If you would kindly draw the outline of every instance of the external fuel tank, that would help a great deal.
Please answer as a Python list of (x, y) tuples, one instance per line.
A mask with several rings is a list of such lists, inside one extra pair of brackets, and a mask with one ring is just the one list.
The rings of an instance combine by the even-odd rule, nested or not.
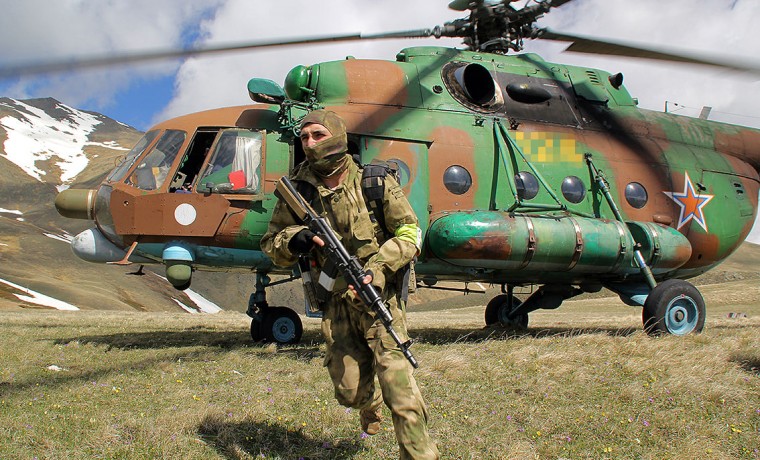
[(447, 214), (434, 221), (430, 226), (427, 237), (428, 248), (434, 256), (448, 263), (464, 267), (482, 267), (499, 270), (554, 271), (605, 274), (638, 274), (639, 269), (634, 260), (634, 241), (639, 244), (643, 257), (655, 275), (676, 269), (689, 260), (692, 249), (687, 238), (672, 228), (649, 222), (628, 222), (626, 227), (619, 221), (565, 215), (557, 217), (518, 215), (495, 211), (473, 211)]

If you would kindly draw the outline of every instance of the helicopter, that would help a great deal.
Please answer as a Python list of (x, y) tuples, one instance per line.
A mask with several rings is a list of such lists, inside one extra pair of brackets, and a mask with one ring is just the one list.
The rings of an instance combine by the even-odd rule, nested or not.
[[(415, 265), (415, 286), (434, 287), (444, 281), (480, 282), (501, 286), (502, 292), (485, 305), (485, 322), (528, 326), (530, 312), (555, 308), (576, 295), (608, 288), (627, 304), (642, 308), (642, 322), (647, 333), (681, 335), (702, 332), (707, 308), (699, 290), (686, 280), (714, 268), (742, 244), (756, 219), (760, 183), (760, 130), (641, 109), (623, 84), (623, 76), (597, 69), (546, 62), (536, 54), (522, 53), (525, 41), (535, 39), (567, 42), (571, 51), (639, 57), (757, 71), (747, 64), (651, 50), (537, 28), (536, 20), (571, 0), (544, 0), (516, 8), (513, 1), (455, 0), (448, 7), (467, 16), (433, 28), (366, 36), (353, 34), (264, 42), (178, 52), (172, 56), (328, 42), (401, 38), (461, 37), (466, 49), (421, 45), (400, 50), (394, 61), (353, 59), (295, 66), (280, 84), (253, 77), (246, 86), (253, 105), (216, 109), (178, 117), (153, 126), (95, 190), (69, 189), (58, 194), (55, 207), (65, 217), (93, 220), (96, 226), (74, 237), (72, 248), (79, 258), (100, 263), (165, 265), (167, 278), (177, 290), (190, 287), (193, 270), (242, 270), (255, 272), (255, 290), (248, 303), (252, 338), (297, 343), (302, 333), (301, 319), (291, 308), (268, 306), (266, 287), (301, 279), (299, 267), (276, 268), (258, 246), (274, 207), (276, 182), (305, 159), (296, 133), (301, 117), (318, 107), (333, 110), (347, 122), (351, 153), (362, 164), (379, 161), (392, 165), (419, 220), (425, 242)], [(77, 66), (99, 66), (121, 61), (119, 56), (76, 62)], [(536, 286), (523, 302), (515, 296), (515, 287)], [(72, 64), (55, 63), (27, 71), (47, 71)], [(165, 58), (167, 52), (137, 56), (146, 59)], [(273, 282), (270, 275), (285, 275), (286, 279)]]

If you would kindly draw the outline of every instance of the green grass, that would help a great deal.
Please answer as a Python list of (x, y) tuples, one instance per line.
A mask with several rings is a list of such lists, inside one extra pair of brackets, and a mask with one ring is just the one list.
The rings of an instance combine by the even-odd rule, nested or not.
[[(534, 313), (528, 332), (482, 327), (482, 306), (431, 312), (410, 312), (411, 334), (421, 340), (412, 347), (422, 367), (415, 373), (431, 412), (431, 430), (444, 458), (642, 458), (647, 459), (760, 458), (760, 300), (745, 297), (710, 308), (705, 333), (696, 336), (651, 338), (640, 332), (640, 310), (622, 306), (615, 298), (569, 302), (559, 310)], [(99, 312), (53, 312), (36, 310), (23, 312), (0, 312), (0, 458), (166, 458), (373, 459), (398, 457), (390, 421), (376, 437), (362, 438), (357, 413), (335, 403), (325, 369), (318, 321), (306, 319), (304, 339), (300, 345), (280, 347), (250, 343), (247, 317), (241, 314), (200, 315)], [(744, 312), (749, 318), (726, 318), (727, 312)]]

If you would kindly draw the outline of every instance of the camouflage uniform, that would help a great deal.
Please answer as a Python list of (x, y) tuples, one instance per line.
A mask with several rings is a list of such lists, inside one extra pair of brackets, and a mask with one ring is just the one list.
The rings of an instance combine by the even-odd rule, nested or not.
[[(412, 368), (380, 321), (347, 290), (345, 280), (338, 278), (331, 299), (323, 305), (322, 330), (326, 340), (326, 354), (325, 363), (334, 385), (336, 398), (343, 406), (380, 411), (383, 399), (392, 413), (394, 427), (402, 459), (438, 459), (439, 453), (427, 430), (427, 410), (412, 373)], [(403, 341), (408, 338), (405, 319), (405, 303), (399, 298), (396, 273), (416, 256), (418, 248), (406, 238), (392, 237), (385, 241), (383, 229), (371, 221), (361, 190), (361, 169), (351, 161), (347, 176), (339, 186), (331, 190), (325, 187), (305, 162), (297, 169), (291, 179), (295, 181), (305, 181), (317, 188), (311, 203), (317, 213), (325, 216), (349, 253), (357, 256), (373, 274), (372, 284), (381, 292), (393, 317), (393, 326)], [(293, 266), (298, 258), (288, 248), (289, 240), (306, 227), (296, 222), (283, 201), (276, 204), (267, 234), (261, 240), (262, 250), (279, 266)], [(385, 182), (384, 209), (386, 228), (396, 235), (410, 228), (418, 228), (416, 216), (397, 182), (389, 175)], [(319, 251), (311, 251), (320, 268), (325, 260)], [(376, 375), (382, 394), (375, 389)]]

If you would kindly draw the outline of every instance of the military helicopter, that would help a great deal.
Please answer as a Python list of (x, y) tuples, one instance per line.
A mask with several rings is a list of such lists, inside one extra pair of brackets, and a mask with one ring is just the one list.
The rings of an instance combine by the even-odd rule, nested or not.
[[(535, 26), (539, 17), (570, 0), (545, 0), (515, 8), (512, 1), (455, 0), (448, 6), (468, 16), (428, 29), (369, 36), (353, 35), (274, 41), (170, 53), (150, 53), (77, 62), (78, 66), (99, 66), (124, 61), (309, 43), (395, 38), (462, 37), (466, 50), (424, 45), (401, 50), (394, 61), (353, 59), (296, 66), (285, 76), (284, 85), (255, 77), (247, 83), (252, 105), (211, 110), (175, 118), (153, 126), (95, 190), (64, 190), (55, 201), (62, 216), (93, 220), (96, 226), (76, 236), (71, 244), (76, 255), (91, 262), (164, 264), (168, 280), (179, 290), (190, 286), (193, 270), (242, 270), (255, 272), (255, 290), (249, 302), (252, 338), (289, 343), (299, 341), (303, 327), (298, 315), (290, 308), (268, 306), (266, 287), (300, 278), (299, 267), (284, 270), (274, 266), (258, 247), (276, 201), (273, 194), (277, 181), (305, 159), (296, 132), (299, 121), (310, 110), (323, 107), (339, 113), (347, 122), (352, 154), (361, 163), (383, 161), (395, 167), (424, 234), (424, 247), (415, 265), (416, 285), (430, 288), (443, 281), (484, 282), (503, 287), (485, 308), (485, 322), (528, 326), (530, 312), (555, 308), (576, 295), (608, 288), (627, 304), (640, 307), (646, 332), (682, 335), (702, 331), (707, 307), (698, 289), (686, 280), (716, 267), (743, 242), (755, 222), (760, 184), (760, 130), (640, 109), (623, 84), (623, 76), (596, 69), (549, 63), (533, 53), (519, 53), (528, 38), (569, 42), (571, 51), (650, 58), (757, 71), (744, 64), (663, 52), (555, 32)], [(513, 289), (536, 286), (522, 303)], [(30, 71), (49, 71), (68, 64), (50, 64)], [(271, 274), (286, 274), (286, 280), (272, 282)]]

